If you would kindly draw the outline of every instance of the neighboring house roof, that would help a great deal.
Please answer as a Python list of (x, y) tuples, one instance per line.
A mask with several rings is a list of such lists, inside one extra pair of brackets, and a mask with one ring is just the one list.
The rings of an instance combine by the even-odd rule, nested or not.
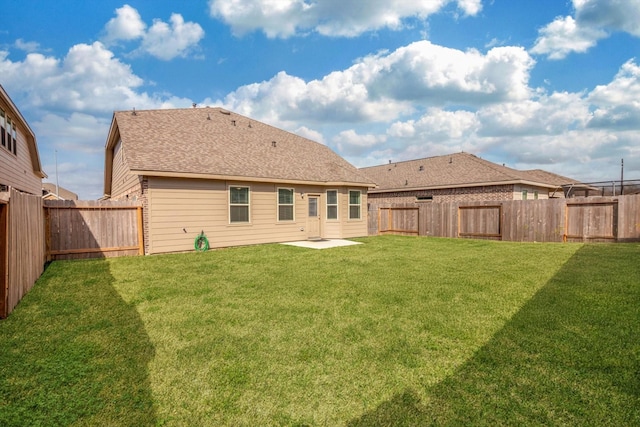
[(324, 145), (224, 109), (206, 108), (119, 111), (114, 114), (106, 145), (105, 194), (109, 194), (114, 148), (120, 139), (127, 167), (133, 173), (140, 175), (264, 181), (322, 183), (326, 185), (357, 185), (373, 187), (374, 183), (355, 167)]
[(35, 134), (29, 126), (26, 120), (22, 115), (20, 111), (11, 99), (1, 84), (0, 85), (0, 105), (6, 103), (14, 115), (13, 120), (17, 120), (26, 132), (25, 137), (27, 142), (33, 170), (34, 174), (40, 178), (46, 178), (47, 176), (42, 167), (40, 159)]
[(78, 195), (64, 188), (52, 183), (42, 183), (43, 194), (43, 198), (55, 199), (60, 200), (78, 200)]
[(359, 169), (376, 183), (377, 187), (369, 192), (380, 192), (403, 191), (419, 189), (435, 189), (469, 187), (493, 185), (524, 184), (556, 189), (562, 185), (575, 181), (569, 178), (541, 170), (521, 171), (496, 164), (480, 158), (472, 154), (462, 152), (453, 154), (387, 164)]

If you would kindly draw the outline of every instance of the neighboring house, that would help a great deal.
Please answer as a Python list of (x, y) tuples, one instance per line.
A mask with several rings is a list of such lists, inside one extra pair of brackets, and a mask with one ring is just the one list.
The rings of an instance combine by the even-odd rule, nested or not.
[(46, 177), (41, 165), (35, 135), (20, 112), (1, 85), (0, 86), (0, 191), (10, 187), (22, 192), (37, 195), (41, 194), (42, 179)]
[(52, 183), (42, 183), (42, 198), (45, 200), (78, 200), (78, 195), (64, 188)]
[(41, 195), (42, 179), (46, 177), (41, 165), (35, 135), (24, 118), (3, 87), (0, 84), (0, 318), (6, 317), (31, 288), (44, 269), (45, 253), (44, 219)]
[(229, 246), (326, 238), (347, 238), (367, 235), (367, 191), (375, 185), (357, 169), (324, 145), (220, 108), (190, 108), (188, 109), (115, 111), (106, 143), (104, 198), (116, 200), (140, 200), (143, 204), (145, 254), (194, 250), (194, 239), (203, 231), (213, 248)]
[(541, 170), (520, 171), (490, 162), (468, 153), (460, 153), (387, 164), (359, 169), (377, 184), (377, 188), (369, 190), (368, 199), (370, 203), (398, 203), (502, 200), (544, 199), (564, 197), (562, 185), (576, 182), (572, 179)]

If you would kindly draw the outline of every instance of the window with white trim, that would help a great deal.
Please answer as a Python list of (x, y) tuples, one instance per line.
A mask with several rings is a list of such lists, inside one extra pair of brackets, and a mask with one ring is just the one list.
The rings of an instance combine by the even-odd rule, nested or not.
[(327, 190), (326, 195), (327, 219), (330, 220), (338, 220), (338, 190)]
[(1, 146), (6, 148), (6, 132), (5, 128), (6, 124), (5, 112), (1, 109), (0, 110), (0, 140)]
[(0, 108), (0, 142), (1, 146), (9, 151), (15, 155), (17, 155), (17, 130), (15, 126), (12, 122), (9, 116)]
[(294, 189), (288, 188), (278, 188), (278, 221), (294, 221)]
[(250, 191), (249, 187), (241, 187), (233, 186), (229, 188), (229, 217), (230, 223), (248, 223), (250, 219), (249, 215), (250, 201)]
[(361, 219), (361, 192), (356, 190), (349, 190), (349, 219)]

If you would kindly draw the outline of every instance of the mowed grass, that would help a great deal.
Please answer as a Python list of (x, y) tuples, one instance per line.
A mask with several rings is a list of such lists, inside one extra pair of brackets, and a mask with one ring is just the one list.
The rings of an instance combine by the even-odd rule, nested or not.
[(0, 322), (0, 426), (65, 425), (269, 426), (488, 425), (640, 425), (640, 245), (534, 244), (385, 236), (357, 239), (365, 244), (320, 251), (280, 245), (265, 245), (186, 254), (53, 263), (9, 318)]

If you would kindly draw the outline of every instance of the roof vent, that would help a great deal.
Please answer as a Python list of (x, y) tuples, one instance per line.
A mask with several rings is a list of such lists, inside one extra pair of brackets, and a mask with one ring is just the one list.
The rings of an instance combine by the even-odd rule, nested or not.
[(132, 115), (135, 116), (136, 114), (135, 107), (133, 107)]
[(235, 126), (236, 126), (236, 120), (231, 120), (232, 125)]
[(424, 171), (424, 166), (422, 165), (419, 166), (419, 171)]
[(405, 180), (405, 186), (408, 185), (408, 180)]
[(272, 141), (272, 147), (276, 147), (277, 144), (276, 141)]
[(222, 109), (219, 110), (221, 114), (230, 115), (231, 113), (230, 111)]
[(196, 103), (192, 103), (192, 107), (195, 108), (197, 107), (197, 104)]
[(211, 117), (209, 113), (208, 112), (207, 119), (207, 120), (211, 120)]
[(449, 163), (450, 164), (454, 163), (453, 162), (453, 160), (450, 156)]

